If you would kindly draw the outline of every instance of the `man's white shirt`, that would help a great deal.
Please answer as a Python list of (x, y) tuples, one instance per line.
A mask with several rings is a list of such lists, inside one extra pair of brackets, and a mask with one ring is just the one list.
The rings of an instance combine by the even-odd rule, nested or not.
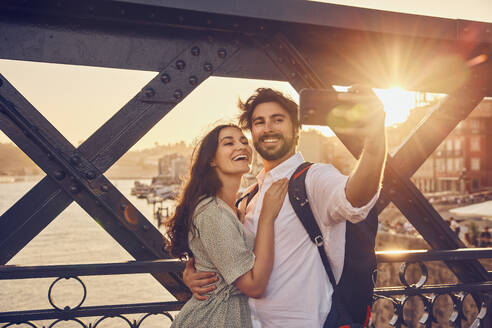
[[(252, 316), (253, 327), (258, 328), (282, 327), (287, 328), (310, 327), (322, 327), (331, 307), (331, 297), (333, 290), (316, 247), (311, 241), (305, 229), (293, 209), (287, 194), (274, 226), (274, 261), (273, 270), (263, 298), (258, 299), (250, 298), (249, 303)], [(306, 177), (306, 191), (311, 208), (324, 237), (324, 246), (337, 282), (342, 272), (344, 260), (346, 220), (357, 223), (365, 218), (379, 196), (379, 190), (369, 203), (359, 208), (354, 208), (346, 198), (345, 188), (348, 178), (330, 164), (314, 164), (309, 170)], [(297, 153), (267, 173), (263, 171), (257, 176), (259, 190), (248, 206), (246, 212), (244, 225), (246, 229), (256, 235), (258, 220), (264, 195), (272, 183), (282, 178), (290, 178), (298, 166), (304, 162), (302, 155)]]

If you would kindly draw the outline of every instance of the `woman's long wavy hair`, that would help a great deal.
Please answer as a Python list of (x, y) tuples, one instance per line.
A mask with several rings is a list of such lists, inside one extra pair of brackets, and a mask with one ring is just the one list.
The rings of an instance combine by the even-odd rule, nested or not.
[(228, 127), (233, 127), (239, 129), (239, 127), (233, 124), (224, 124), (216, 127), (207, 134), (194, 149), (192, 157), (192, 162), (188, 177), (185, 181), (184, 187), (180, 196), (178, 202), (174, 215), (169, 219), (165, 223), (169, 240), (166, 247), (174, 257), (181, 258), (187, 256), (192, 256), (189, 246), (188, 239), (189, 232), (195, 233), (196, 228), (193, 223), (194, 212), (199, 202), (208, 197), (215, 196), (222, 186), (222, 184), (214, 168), (210, 165), (215, 156), (218, 146), (218, 138), (221, 130)]

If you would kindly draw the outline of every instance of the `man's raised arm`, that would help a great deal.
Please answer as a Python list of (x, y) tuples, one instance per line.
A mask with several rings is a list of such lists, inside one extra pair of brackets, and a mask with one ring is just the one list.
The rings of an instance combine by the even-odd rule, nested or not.
[(356, 85), (349, 89), (349, 92), (339, 94), (338, 99), (348, 105), (345, 109), (335, 109), (333, 114), (340, 116), (351, 123), (345, 127), (334, 127), (333, 130), (338, 133), (359, 137), (364, 140), (364, 147), (356, 167), (350, 176), (345, 189), (347, 200), (355, 207), (361, 207), (366, 204), (372, 199), (379, 189), (381, 184), (387, 153), (387, 144), (385, 128), (385, 114), (383, 106), (381, 102), (370, 88), (365, 86)]

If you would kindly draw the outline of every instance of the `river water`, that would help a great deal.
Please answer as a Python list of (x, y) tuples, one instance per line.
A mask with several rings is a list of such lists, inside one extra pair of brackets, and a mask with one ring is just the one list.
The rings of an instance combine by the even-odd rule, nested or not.
[[(134, 259), (75, 202), (66, 209), (8, 263), (14, 265), (85, 264), (129, 261)], [(87, 297), (82, 306), (105, 305), (169, 301), (175, 299), (149, 274), (132, 274), (125, 275), (80, 277), (87, 288)], [(52, 309), (48, 299), (48, 288), (55, 278), (45, 278), (41, 279), (0, 280), (0, 312), (42, 309)], [(74, 280), (62, 280), (54, 286), (53, 294), (56, 305), (62, 308), (67, 305), (73, 307), (80, 302), (82, 294), (81, 285)], [(38, 182), (36, 180), (3, 184), (0, 184), (0, 214), (2, 214)], [(139, 199), (129, 194), (134, 180), (113, 180), (112, 182), (139, 210), (144, 215), (155, 225), (151, 206), (144, 199)], [(170, 321), (163, 316), (151, 316), (142, 324), (141, 328), (166, 327), (170, 326)], [(128, 327), (121, 319), (114, 318), (103, 321), (98, 327), (104, 328), (117, 327)], [(54, 327), (81, 327), (74, 322), (61, 322)], [(94, 322), (96, 318), (81, 318), (87, 325)], [(44, 325), (48, 326), (50, 321), (36, 322), (40, 327)], [(137, 320), (142, 315), (129, 315), (128, 318)]]

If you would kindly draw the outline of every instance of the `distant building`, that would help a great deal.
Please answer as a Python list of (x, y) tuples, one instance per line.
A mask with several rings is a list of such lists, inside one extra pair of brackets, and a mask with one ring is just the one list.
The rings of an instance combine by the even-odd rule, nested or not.
[(487, 98), (478, 105), (464, 121), (460, 122), (454, 130), (441, 144), (433, 155), (435, 160), (436, 178), (436, 191), (461, 191), (474, 192), (485, 189), (492, 189), (492, 98)]
[[(458, 193), (469, 192), (475, 192), (485, 189), (492, 189), (492, 152), (488, 151), (492, 149), (492, 102), (492, 98), (487, 98), (482, 101), (470, 114), (464, 121), (460, 122), (457, 126), (443, 141), (432, 155), (428, 158), (411, 179), (422, 192), (429, 192), (453, 191)], [(409, 119), (390, 133), (390, 148), (396, 147), (404, 140), (417, 124), (433, 106), (412, 109)]]
[(177, 153), (163, 155), (158, 161), (158, 176), (159, 180), (166, 184), (179, 184), (186, 175), (188, 171), (189, 165), (189, 158)]

